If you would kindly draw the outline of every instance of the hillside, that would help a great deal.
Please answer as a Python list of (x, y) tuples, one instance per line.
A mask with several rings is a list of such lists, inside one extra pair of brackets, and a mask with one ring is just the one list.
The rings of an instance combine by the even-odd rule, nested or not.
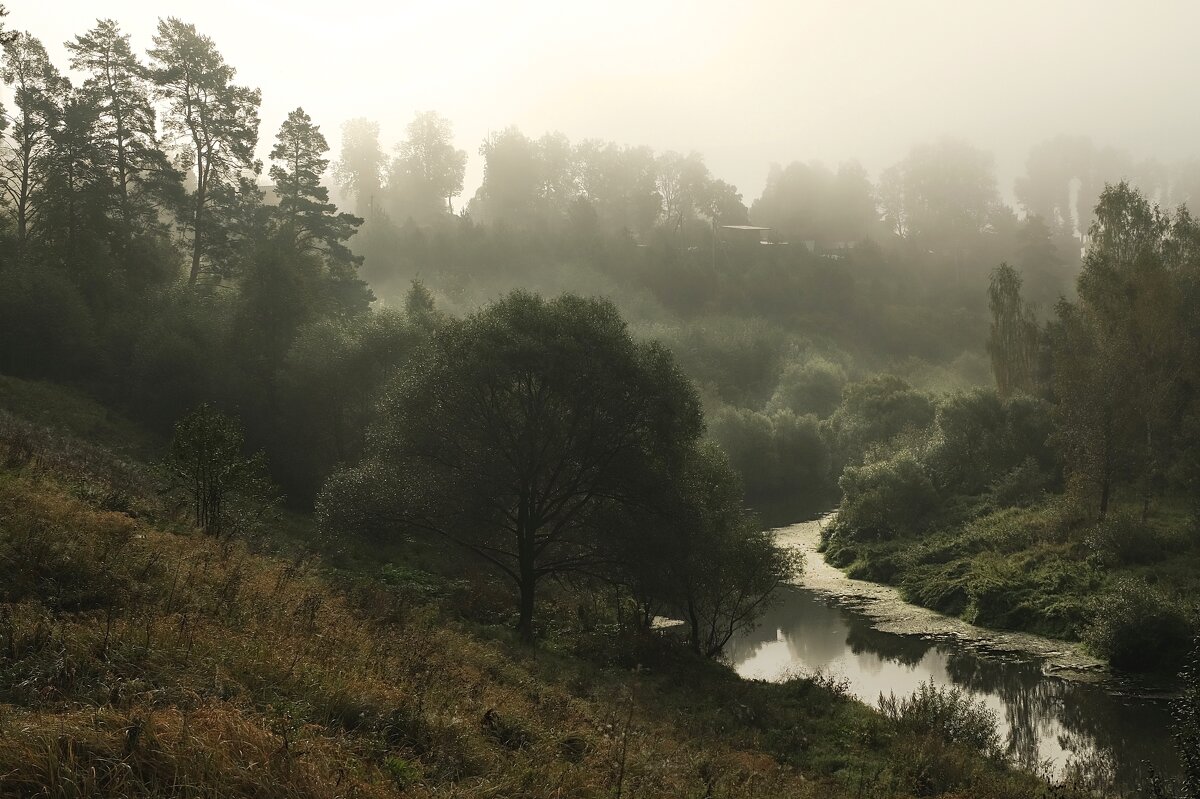
[[(579, 643), (522, 647), (503, 629), (465, 620), (400, 583), (329, 572), (313, 557), (283, 558), (203, 536), (182, 525), (156, 491), (152, 472), (88, 443), (0, 413), (0, 794), (20, 796), (201, 796), (320, 797), (353, 796), (711, 796), (734, 797), (904, 795), (1030, 796), (1040, 792), (1037, 782), (931, 734), (914, 733), (844, 696), (830, 679), (796, 679), (781, 685), (743, 682), (723, 666), (692, 660), (663, 643), (643, 642), (616, 660), (581, 657)], [(104, 412), (80, 399), (76, 419)]]

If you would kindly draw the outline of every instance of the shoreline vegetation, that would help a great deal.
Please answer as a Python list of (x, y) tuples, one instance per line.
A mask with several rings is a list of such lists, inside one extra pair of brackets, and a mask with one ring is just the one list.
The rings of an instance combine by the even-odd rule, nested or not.
[[(833, 679), (801, 677), (777, 684), (740, 681), (727, 667), (694, 656), (658, 637), (626, 639), (619, 649), (604, 644), (619, 631), (600, 621), (548, 630), (536, 649), (521, 644), (508, 626), (480, 616), (479, 586), (466, 590), (408, 561), (364, 571), (351, 552), (311, 555), (311, 524), (303, 519), (276, 519), (250, 542), (203, 535), (160, 494), (153, 469), (77, 438), (0, 413), (0, 565), (4, 595), (0, 767), (6, 790), (80, 796), (189, 796), (194, 792), (254, 792), (257, 796), (441, 795), (452, 787), (457, 797), (552, 791), (574, 796), (655, 795), (719, 791), (722, 796), (934, 796), (1025, 797), (1045, 789), (1037, 778), (1002, 765), (984, 715), (958, 697), (926, 695), (891, 704), (887, 717), (847, 697)], [(126, 425), (78, 397), (63, 400), (76, 431)], [(925, 710), (955, 708), (955, 721), (970, 720), (970, 735), (955, 741)], [(8, 392), (41, 395), (48, 387), (5, 379)]]

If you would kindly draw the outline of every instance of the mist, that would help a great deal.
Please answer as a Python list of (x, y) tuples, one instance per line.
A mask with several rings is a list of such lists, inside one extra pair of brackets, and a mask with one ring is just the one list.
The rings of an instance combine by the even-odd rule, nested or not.
[(0, 795), (296, 797), (906, 797), (1197, 799), (1200, 778), (1200, 216), (1200, 119), (1191, 100), (1200, 7), (1193, 3), (865, 2), (354, 3), (112, 2), (0, 5)]
[(532, 136), (559, 130), (575, 141), (588, 137), (704, 155), (713, 173), (738, 187), (749, 203), (762, 192), (769, 163), (818, 160), (832, 166), (857, 158), (874, 177), (920, 142), (947, 136), (964, 139), (995, 155), (999, 186), (1009, 199), (1030, 147), (1057, 135), (1087, 135), (1098, 145), (1126, 149), (1138, 160), (1183, 161), (1200, 156), (1200, 120), (1187, 100), (1198, 61), (1190, 34), (1200, 23), (1196, 4), (1172, 0), (1155, 4), (1151, 13), (1136, 2), (862, 2), (648, 3), (623, 0), (601, 4), (543, 2), (346, 4), (335, 9), (313, 2), (138, 2), (114, 0), (103, 5), (21, 3), (10, 9), (10, 29), (36, 31), (59, 61), (63, 43), (102, 15), (121, 20), (137, 47), (147, 47), (157, 17), (195, 18), (239, 72), (239, 81), (263, 90), (263, 130), (273, 130), (297, 104), (321, 121), (336, 153), (339, 123), (358, 116), (378, 120), (384, 143), (396, 143), (413, 114), (433, 109), (454, 123), (456, 145), (471, 154), (463, 194), (471, 197), (483, 176), (477, 149), (488, 134), (513, 124)]

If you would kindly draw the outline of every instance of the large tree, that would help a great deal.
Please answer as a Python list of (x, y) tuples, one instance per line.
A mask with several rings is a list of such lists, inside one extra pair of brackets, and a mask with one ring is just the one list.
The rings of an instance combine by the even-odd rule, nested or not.
[(330, 163), (326, 155), (329, 148), (324, 136), (301, 107), (291, 111), (281, 127), (270, 155), (274, 162), (269, 171), (279, 200), (278, 216), (285, 234), (298, 251), (321, 254), (336, 269), (352, 269), (363, 260), (353, 255), (344, 243), (353, 235), (363, 220), (348, 213), (338, 213), (336, 206), (330, 202), (328, 189), (320, 183)]
[(1038, 339), (1038, 327), (1032, 311), (1021, 296), (1022, 280), (1018, 272), (1005, 262), (992, 271), (988, 292), (992, 322), (988, 345), (997, 390), (1001, 397), (1008, 397), (1015, 393), (1033, 393)]
[(379, 143), (379, 123), (363, 118), (355, 118), (343, 123), (340, 158), (334, 166), (334, 177), (341, 190), (355, 199), (356, 212), (360, 217), (371, 219), (377, 206), (386, 158)]
[(741, 483), (724, 454), (715, 444), (703, 443), (685, 453), (675, 479), (667, 485), (666, 496), (656, 505), (659, 513), (648, 518), (651, 529), (632, 525), (633, 535), (625, 537), (622, 572), (641, 608), (643, 624), (648, 624), (655, 609), (684, 619), (690, 645), (694, 652), (705, 657), (716, 657), (735, 634), (753, 625), (779, 586), (795, 576), (802, 563), (796, 555), (777, 545), (771, 532), (762, 528), (755, 516), (744, 509)]
[(236, 70), (227, 64), (210, 37), (199, 34), (194, 26), (173, 18), (159, 21), (153, 49), (149, 50), (157, 96), (168, 104), (164, 124), (168, 139), (179, 151), (181, 166), (192, 171), (194, 187), (186, 226), (191, 234), (191, 264), (188, 284), (195, 284), (199, 278), (213, 239), (227, 238), (230, 232), (221, 212), (242, 208), (252, 186), (245, 179), (248, 173), (256, 176), (262, 169), (254, 154), (258, 139), (260, 91), (233, 84)]
[(458, 543), (513, 582), (519, 596), (519, 631), (531, 638), (537, 587), (545, 577), (601, 568), (613, 550), (611, 519), (629, 513), (659, 494), (670, 470), (699, 436), (702, 424), (698, 397), (662, 346), (635, 342), (611, 303), (567, 295), (551, 301), (516, 292), (460, 322), (441, 329), (431, 346), (398, 377), (383, 401), (362, 463), (333, 477), (319, 501), (323, 522), (333, 533), (345, 528), (382, 534), (424, 530)]
[(90, 30), (65, 44), (71, 57), (71, 67), (88, 75), (81, 88), (83, 99), (97, 109), (91, 135), (93, 145), (100, 153), (116, 194), (117, 246), (126, 246), (131, 238), (158, 227), (162, 206), (176, 199), (180, 177), (159, 145), (150, 81), (145, 67), (131, 50), (129, 39), (113, 20), (101, 20)]
[(0, 77), (13, 88), (15, 113), (6, 119), (4, 152), (0, 159), (0, 186), (11, 208), (14, 220), (16, 237), (16, 257), (19, 262), (28, 257), (30, 239), (36, 234), (41, 214), (41, 194), (50, 172), (53, 130), (58, 123), (62, 103), (69, 90), (69, 84), (50, 61), (42, 42), (27, 33), (20, 33), (5, 44)]
[(1127, 183), (1106, 187), (1097, 206), (1090, 234), (1091, 242), (1078, 283), (1079, 301), (1074, 304), (1060, 303), (1054, 364), (1056, 393), (1059, 397), (1060, 435), (1065, 448), (1067, 469), (1077, 485), (1093, 487), (1097, 491), (1099, 516), (1105, 517), (1118, 480), (1136, 482), (1147, 514), (1156, 485), (1164, 479), (1175, 450), (1173, 443), (1193, 389), (1186, 383), (1194, 355), (1186, 297), (1194, 291), (1197, 259), (1195, 253), (1196, 227), (1185, 211), (1172, 220)]
[(453, 198), (462, 192), (467, 155), (465, 151), (454, 147), (451, 122), (432, 111), (418, 114), (408, 126), (406, 138), (398, 145), (389, 180), (388, 191), (392, 202), (394, 218), (402, 219), (410, 216), (422, 223), (453, 210)]
[(964, 261), (978, 245), (980, 234), (989, 228), (999, 207), (999, 199), (991, 155), (960, 141), (948, 139), (914, 147), (907, 157), (885, 171), (881, 177), (880, 194), (885, 218), (897, 233), (915, 240), (958, 271), (964, 266)]

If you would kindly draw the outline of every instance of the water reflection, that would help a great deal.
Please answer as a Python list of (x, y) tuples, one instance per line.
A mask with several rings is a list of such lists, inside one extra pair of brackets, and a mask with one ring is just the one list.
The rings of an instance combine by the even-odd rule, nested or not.
[(1169, 715), (1165, 701), (1115, 694), (1099, 686), (1067, 681), (1043, 674), (1038, 663), (981, 655), (954, 642), (881, 632), (864, 615), (832, 604), (813, 592), (798, 587), (788, 589), (781, 601), (769, 610), (759, 627), (730, 643), (729, 656), (741, 676), (772, 680), (818, 669), (847, 681), (853, 694), (873, 705), (881, 693), (909, 694), (931, 678), (938, 685), (958, 685), (995, 710), (1012, 757), (1028, 768), (1041, 768), (1059, 779), (1074, 770), (1096, 775), (1126, 791), (1145, 784), (1147, 762), (1162, 775), (1179, 771), (1169, 736)]

